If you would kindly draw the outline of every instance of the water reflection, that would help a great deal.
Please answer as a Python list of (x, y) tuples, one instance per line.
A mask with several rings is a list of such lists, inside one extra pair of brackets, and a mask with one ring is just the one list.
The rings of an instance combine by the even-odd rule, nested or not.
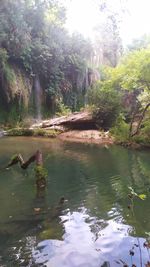
[[(63, 241), (47, 240), (40, 243), (39, 244), (33, 254), (33, 258), (35, 259), (35, 263), (43, 263), (48, 261), (47, 266), (55, 266), (59, 267), (68, 266), (91, 266), (95, 267), (100, 265), (100, 259), (99, 253), (97, 250), (97, 245), (94, 241), (94, 235), (91, 231), (90, 224), (86, 222), (89, 217), (83, 209), (82, 212), (72, 212), (74, 213), (69, 212), (65, 215), (60, 217), (64, 228)], [(51, 251), (52, 252), (48, 255), (47, 251)], [(42, 249), (41, 254), (40, 251), (41, 247)]]
[[(150, 214), (149, 210), (150, 192), (150, 160), (148, 151), (133, 151), (119, 147), (113, 147), (109, 148), (78, 144), (65, 143), (52, 140), (27, 138), (5, 138), (0, 140), (0, 166), (4, 166), (12, 154), (21, 152), (27, 157), (37, 149), (41, 149), (45, 159), (44, 164), (48, 171), (48, 185), (45, 192), (36, 192), (35, 183), (34, 170), (31, 166), (27, 172), (23, 172), (16, 166), (12, 169), (6, 171), (0, 172), (0, 247), (0, 266), (29, 266), (38, 266), (42, 264), (47, 266), (62, 267), (84, 266), (105, 267), (109, 266), (113, 267), (120, 266), (124, 264), (140, 266), (140, 250), (141, 248), (143, 266), (150, 259), (148, 251), (143, 245), (150, 228)], [(147, 198), (143, 201), (137, 198), (134, 199), (134, 215), (128, 208), (128, 197), (129, 191), (128, 187), (132, 187), (138, 194), (146, 194)], [(61, 208), (58, 202), (63, 195), (68, 200)], [(134, 250), (134, 256), (130, 255), (130, 250)]]
[[(61, 216), (61, 222), (64, 229), (63, 241), (55, 240), (46, 240), (39, 243), (36, 248), (32, 254), (34, 264), (45, 264), (45, 266), (70, 267), (95, 267), (106, 266), (116, 267), (116, 264), (120, 264), (122, 266), (126, 263), (131, 264), (130, 267), (133, 263), (137, 266), (140, 266), (139, 250), (143, 248), (143, 244), (145, 240), (142, 238), (137, 239), (129, 236), (132, 227), (130, 227), (127, 225), (122, 225), (118, 223), (114, 220), (109, 220), (105, 226), (102, 221), (98, 221), (95, 223), (99, 224), (98, 232), (96, 233), (92, 231), (96, 218), (92, 218), (87, 214), (87, 210), (83, 207), (80, 211), (72, 212), (68, 211), (66, 215)], [(147, 262), (148, 258), (147, 249), (142, 250), (142, 260), (143, 264)], [(132, 248), (134, 251), (134, 255), (131, 259), (130, 251)], [(97, 234), (97, 238), (95, 240), (95, 234)]]

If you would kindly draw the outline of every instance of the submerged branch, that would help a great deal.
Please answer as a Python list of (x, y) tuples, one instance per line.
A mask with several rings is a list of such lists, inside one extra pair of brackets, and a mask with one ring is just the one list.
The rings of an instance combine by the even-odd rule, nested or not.
[(43, 159), (42, 154), (38, 149), (35, 154), (34, 154), (26, 161), (25, 162), (21, 154), (15, 155), (12, 158), (10, 162), (6, 167), (7, 168), (8, 168), (19, 163), (21, 168), (23, 169), (27, 169), (30, 164), (34, 162), (36, 163), (35, 173), (36, 179), (36, 183), (38, 188), (44, 188), (46, 185), (46, 179), (47, 174), (43, 166)]

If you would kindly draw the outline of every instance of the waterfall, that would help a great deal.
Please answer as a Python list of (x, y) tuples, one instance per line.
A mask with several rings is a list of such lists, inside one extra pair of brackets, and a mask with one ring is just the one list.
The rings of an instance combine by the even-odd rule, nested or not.
[(86, 68), (85, 73), (85, 91), (84, 102), (84, 106), (87, 106), (88, 102), (87, 92), (89, 87), (89, 83), (88, 72), (89, 72), (88, 68)]
[(3, 132), (0, 128), (0, 137), (2, 137), (3, 136)]
[(37, 76), (36, 75), (34, 82), (34, 93), (35, 109), (35, 117), (39, 122), (41, 119), (41, 108), (42, 100), (41, 102), (42, 94), (42, 89), (40, 83), (39, 77)]
[(0, 138), (7, 135), (7, 132), (1, 129), (0, 130)]

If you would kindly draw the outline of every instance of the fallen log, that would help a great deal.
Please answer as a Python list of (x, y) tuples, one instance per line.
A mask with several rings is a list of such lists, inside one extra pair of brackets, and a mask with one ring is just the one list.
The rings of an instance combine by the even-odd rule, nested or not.
[(59, 117), (44, 121), (43, 122), (32, 125), (31, 129), (36, 128), (48, 128), (52, 127), (54, 128), (60, 126), (71, 129), (97, 129), (96, 124), (93, 118), (92, 119), (92, 114), (88, 112), (76, 112), (72, 114), (71, 115)]

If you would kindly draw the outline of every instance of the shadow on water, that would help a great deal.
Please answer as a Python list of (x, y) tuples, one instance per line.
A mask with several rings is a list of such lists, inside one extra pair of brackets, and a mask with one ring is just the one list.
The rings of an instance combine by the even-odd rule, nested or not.
[[(150, 227), (150, 214), (149, 210), (150, 192), (150, 163), (148, 151), (134, 151), (115, 146), (107, 147), (99, 147), (95, 145), (87, 145), (68, 143), (64, 143), (60, 141), (45, 139), (31, 138), (4, 138), (0, 140), (0, 165), (4, 166), (12, 154), (21, 152), (26, 158), (37, 149), (41, 149), (43, 153), (45, 160), (44, 164), (48, 171), (48, 182), (46, 192), (36, 192), (34, 172), (34, 167), (30, 166), (28, 171), (22, 171), (17, 166), (6, 171), (0, 172), (0, 208), (1, 212), (0, 225), (0, 266), (25, 266), (90, 267), (112, 267), (129, 265), (144, 266), (150, 259), (149, 252), (149, 248), (142, 246), (147, 238), (148, 241), (148, 234)], [(137, 194), (145, 194), (147, 198), (143, 201), (136, 197), (134, 201), (134, 215), (128, 208), (129, 197), (128, 199), (129, 187), (132, 187)], [(60, 205), (59, 200), (63, 195), (68, 201)]]

